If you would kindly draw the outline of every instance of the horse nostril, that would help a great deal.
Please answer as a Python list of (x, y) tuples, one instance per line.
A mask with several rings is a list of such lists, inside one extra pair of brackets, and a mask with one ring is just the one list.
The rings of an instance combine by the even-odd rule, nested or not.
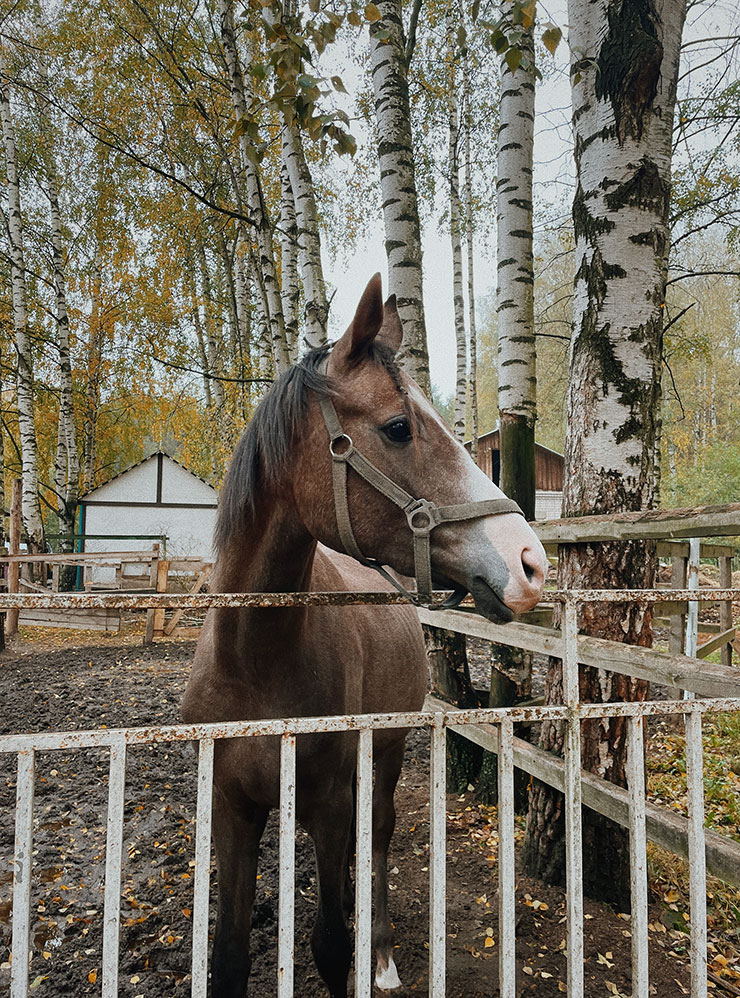
[(533, 586), (541, 586), (544, 582), (544, 574), (542, 565), (536, 551), (530, 548), (526, 548), (522, 551), (521, 560), (524, 574), (528, 583)]

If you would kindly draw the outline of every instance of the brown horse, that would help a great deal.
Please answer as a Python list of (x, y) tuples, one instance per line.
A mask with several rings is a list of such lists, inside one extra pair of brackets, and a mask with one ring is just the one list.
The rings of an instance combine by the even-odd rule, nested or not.
[[(379, 576), (342, 553), (333, 460), (321, 400), (331, 399), (342, 428), (341, 436), (411, 496), (423, 496), (434, 503), (506, 502), (448, 430), (415, 383), (399, 370), (393, 358), (403, 334), (393, 298), (383, 305), (379, 274), (365, 290), (350, 328), (331, 350), (314, 351), (279, 379), (263, 401), (236, 449), (221, 496), (216, 537), (218, 555), (210, 587), (216, 592), (377, 590)], [(211, 609), (200, 637), (182, 711), (187, 722), (419, 710), (422, 705), (428, 678), (422, 632), (413, 606)], [(279, 739), (245, 738), (216, 743), (213, 827), (219, 883), (218, 914), (212, 962), (212, 988), (215, 998), (244, 998), (251, 961), (248, 948), (259, 844), (269, 810), (279, 802)], [(332, 998), (346, 998), (352, 948), (344, 899), (353, 821), (353, 784), (356, 762), (357, 734), (335, 733), (298, 738), (296, 815), (314, 842), (320, 899), (311, 943), (315, 962)], [(545, 564), (544, 550), (525, 520), (515, 511), (489, 515), (479, 512), (471, 519), (437, 525), (431, 545), (432, 573), (438, 586), (471, 592), (481, 613), (498, 622), (535, 605), (541, 594)], [(387, 853), (395, 822), (394, 793), (401, 767), (406, 731), (382, 730), (374, 735), (373, 854), (374, 880), (373, 943), (377, 958), (376, 984), (385, 990), (398, 986), (387, 903)], [(346, 498), (353, 535), (361, 552), (407, 576), (415, 572), (412, 534), (402, 510), (352, 469), (347, 473)]]

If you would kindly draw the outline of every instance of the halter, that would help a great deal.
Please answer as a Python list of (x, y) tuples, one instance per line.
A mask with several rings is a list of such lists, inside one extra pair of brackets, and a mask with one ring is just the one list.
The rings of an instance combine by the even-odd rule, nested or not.
[[(377, 571), (399, 592), (406, 596), (412, 603), (433, 609), (450, 608), (458, 605), (466, 595), (466, 590), (458, 589), (443, 603), (432, 603), (432, 578), (430, 544), (430, 536), (433, 529), (443, 523), (467, 520), (512, 512), (524, 515), (515, 501), (505, 498), (477, 501), (441, 507), (424, 498), (415, 498), (394, 482), (356, 449), (350, 436), (344, 432), (332, 401), (327, 397), (319, 395), (319, 403), (329, 436), (329, 449), (332, 459), (332, 478), (336, 518), (340, 537), (346, 553)], [(348, 501), (348, 466), (375, 489), (389, 499), (404, 512), (413, 537), (414, 569), (417, 588), (416, 593), (411, 592), (399, 583), (378, 561), (365, 557), (360, 550), (352, 530)]]

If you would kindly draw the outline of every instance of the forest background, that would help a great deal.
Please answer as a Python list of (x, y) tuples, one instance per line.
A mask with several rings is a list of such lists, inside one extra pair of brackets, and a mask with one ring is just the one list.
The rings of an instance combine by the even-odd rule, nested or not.
[[(386, 262), (374, 102), (369, 31), (381, 17), (375, 4), (308, 4), (300, 9), (226, 3), (66, 1), (1, 5), (4, 216), (0, 250), (0, 348), (3, 490), (24, 470), (24, 520), (28, 534), (34, 488), (47, 531), (71, 530), (78, 495), (160, 448), (218, 487), (235, 442), (276, 371), (305, 347), (342, 333), (366, 279)], [(661, 506), (737, 500), (740, 496), (740, 304), (740, 98), (737, 7), (728, 1), (698, 0), (689, 6), (682, 53), (673, 167), (672, 248), (665, 312)], [(415, 168), (423, 230), (426, 321), (435, 404), (453, 422), (456, 396), (470, 436), (476, 384), (478, 431), (494, 428), (498, 415), (495, 229), (496, 157), (500, 79), (495, 6), (430, 2), (403, 6)], [(535, 317), (539, 443), (563, 451), (574, 262), (571, 212), (574, 178), (566, 43), (557, 44), (567, 26), (564, 6), (537, 7), (538, 123), (535, 144)], [(463, 240), (467, 311), (455, 310), (451, 237)], [(477, 306), (477, 373), (470, 360), (470, 304)], [(460, 189), (457, 221), (449, 199), (453, 172)], [(18, 302), (25, 300), (26, 338), (18, 335)], [(29, 448), (36, 451), (37, 487), (29, 481)], [(24, 289), (18, 288), (18, 242), (23, 252)]]

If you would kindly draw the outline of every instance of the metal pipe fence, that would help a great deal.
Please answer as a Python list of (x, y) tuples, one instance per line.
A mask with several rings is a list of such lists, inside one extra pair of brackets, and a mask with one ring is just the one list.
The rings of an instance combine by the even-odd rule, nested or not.
[[(214, 742), (224, 738), (281, 736), (277, 998), (293, 998), (295, 869), (296, 736), (318, 732), (357, 731), (357, 814), (354, 994), (358, 998), (369, 998), (372, 986), (371, 953), (372, 732), (397, 727), (430, 729), (430, 821), (429, 998), (444, 998), (446, 986), (446, 737), (448, 725), (494, 724), (499, 736), (498, 878), (500, 995), (504, 998), (516, 998), (516, 968), (513, 777), (514, 722), (558, 720), (565, 723), (565, 772), (567, 956), (567, 993), (573, 998), (584, 996), (580, 722), (588, 718), (627, 717), (628, 730), (628, 789), (630, 809), (633, 998), (648, 998), (650, 988), (648, 958), (648, 898), (643, 734), (646, 716), (684, 715), (686, 727), (690, 886), (691, 998), (707, 998), (707, 945), (702, 720), (704, 714), (740, 710), (740, 697), (597, 704), (584, 704), (579, 701), (577, 609), (582, 602), (655, 602), (665, 599), (740, 600), (740, 590), (661, 592), (548, 592), (548, 597), (563, 602), (563, 705), (440, 711), (265, 720), (1, 735), (0, 752), (17, 754), (16, 814), (13, 871), (11, 998), (28, 998), (29, 987), (35, 762), (37, 752), (108, 747), (109, 767), (101, 989), (104, 998), (117, 996), (126, 755), (129, 747), (148, 743), (198, 741), (198, 757), (191, 995), (196, 998), (206, 997), (208, 977), (208, 929)], [(217, 594), (195, 597), (199, 606), (312, 605), (403, 602), (394, 594), (341, 593), (335, 594)], [(155, 597), (85, 596), (54, 597), (53, 605), (151, 606)], [(50, 597), (1, 597), (0, 607), (30, 604)], [(189, 597), (167, 595), (155, 603), (181, 606)]]

